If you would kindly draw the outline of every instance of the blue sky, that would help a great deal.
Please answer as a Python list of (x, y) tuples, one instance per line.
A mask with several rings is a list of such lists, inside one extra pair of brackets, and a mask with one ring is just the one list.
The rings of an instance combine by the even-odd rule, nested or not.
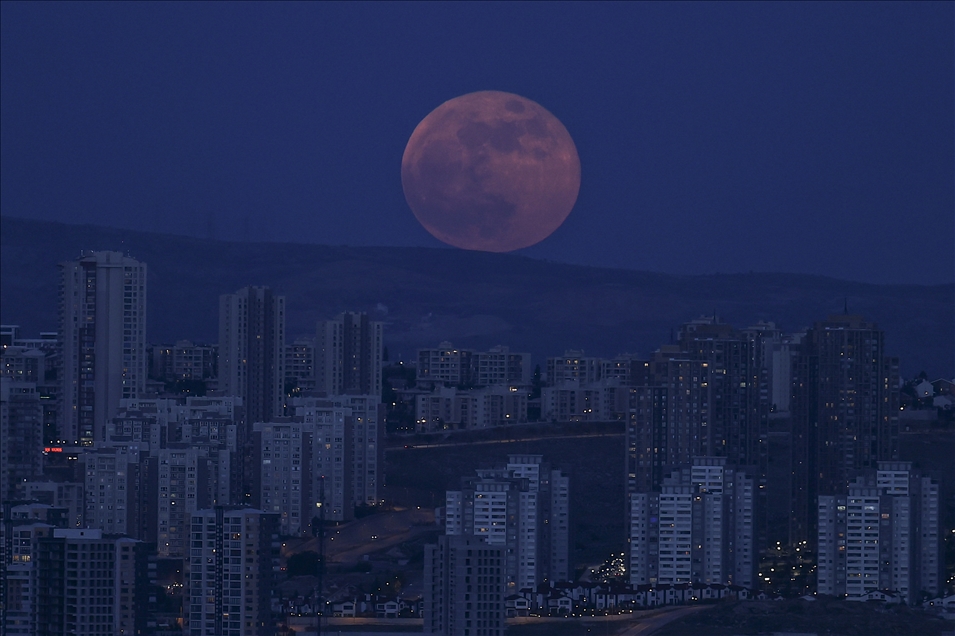
[(955, 77), (952, 3), (403, 3), (177, 3), (3, 3), (0, 7), (0, 212), (10, 216), (96, 224), (222, 238), (340, 244), (444, 247), (419, 226), (401, 195), (400, 162), (405, 143), (418, 122), (443, 101), (468, 92), (490, 89), (515, 92), (538, 102), (562, 120), (577, 145), (582, 167), (581, 195), (567, 222), (545, 241), (521, 252), (535, 258), (674, 273), (770, 271), (810, 273), (878, 283), (953, 282), (955, 243)]

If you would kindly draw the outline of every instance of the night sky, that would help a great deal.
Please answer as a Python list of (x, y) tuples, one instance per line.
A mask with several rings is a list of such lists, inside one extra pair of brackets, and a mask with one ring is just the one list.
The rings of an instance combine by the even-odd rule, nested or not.
[(0, 7), (2, 86), (0, 93), (0, 190), (3, 215), (242, 240), (292, 241), (338, 245), (444, 246), (419, 226), (401, 194), (400, 163), (406, 141), (420, 120), (445, 100), (477, 90), (508, 90), (538, 102), (562, 120), (576, 143), (582, 165), (581, 195), (567, 222), (544, 242), (519, 253), (557, 261), (681, 273), (768, 271), (810, 273), (877, 283), (941, 283), (955, 280), (955, 126), (955, 4), (941, 3), (347, 4), (3, 3)]

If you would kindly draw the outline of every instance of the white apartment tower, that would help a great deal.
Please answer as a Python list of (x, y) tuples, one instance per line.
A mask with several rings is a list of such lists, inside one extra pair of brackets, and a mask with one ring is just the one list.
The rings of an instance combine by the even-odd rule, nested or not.
[(233, 509), (218, 507), (192, 513), (190, 520), (190, 553), (185, 562), (186, 566), (183, 611), (185, 626), (183, 633), (189, 636), (271, 636), (276, 632), (271, 618), (271, 590), (278, 572), (280, 543), (277, 516), (251, 508)]
[(756, 496), (754, 479), (742, 471), (726, 466), (726, 458), (696, 457), (690, 465), (675, 471), (665, 478), (659, 492), (637, 492), (630, 495), (630, 581), (632, 585), (697, 583), (706, 584), (733, 584), (751, 588), (756, 585)]
[(121, 399), (137, 397), (143, 391), (147, 375), (147, 360), (145, 346), (146, 316), (146, 265), (119, 252), (102, 251), (85, 254), (79, 260), (61, 263), (60, 313), (61, 317), (59, 337), (63, 348), (63, 405), (61, 417), (60, 437), (86, 445), (105, 440), (107, 423), (116, 413)]
[(511, 455), (505, 468), (477, 470), (477, 477), (462, 479), (462, 490), (446, 492), (445, 529), (447, 535), (474, 536), (484, 538), (488, 545), (505, 547), (504, 576), (509, 590), (533, 589), (543, 582), (555, 582), (569, 579), (569, 481), (566, 475), (543, 464), (541, 455)]
[(268, 422), (272, 417), (284, 415), (285, 348), (285, 297), (276, 295), (267, 287), (246, 287), (234, 293), (220, 296), (219, 311), (219, 388), (224, 394), (242, 398), (248, 430), (254, 422)]
[(887, 461), (878, 463), (878, 470), (864, 474), (850, 484), (846, 495), (822, 495), (818, 503), (818, 558), (817, 581), (819, 593), (856, 599), (874, 590), (887, 590), (899, 593), (908, 604), (916, 603), (922, 592), (934, 597), (940, 592), (941, 570), (939, 525), (939, 487), (937, 482), (914, 471), (909, 462)]

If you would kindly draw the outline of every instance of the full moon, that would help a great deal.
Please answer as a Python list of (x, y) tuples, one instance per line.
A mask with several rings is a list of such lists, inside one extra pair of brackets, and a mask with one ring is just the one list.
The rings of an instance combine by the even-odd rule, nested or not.
[(535, 244), (546, 238), (562, 224), (575, 204), (580, 184), (580, 163), (575, 146), (567, 130), (556, 117), (534, 101), (507, 92), (481, 91), (454, 98), (440, 105), (420, 122), (409, 139), (402, 158), (401, 175), (405, 197), (416, 218), (437, 239), (458, 248), (495, 252), (507, 252)]

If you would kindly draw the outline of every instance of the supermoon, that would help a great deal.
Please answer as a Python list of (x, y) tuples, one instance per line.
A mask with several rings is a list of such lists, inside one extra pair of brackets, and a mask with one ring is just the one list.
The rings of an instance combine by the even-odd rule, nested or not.
[(445, 102), (424, 118), (411, 135), (402, 158), (401, 175), (405, 197), (418, 221), (437, 239), (460, 248), (493, 252), (507, 252), (535, 244), (546, 238), (562, 224), (575, 204), (580, 184), (580, 163), (575, 146), (568, 132), (558, 119), (537, 103), (515, 94), (495, 91), (482, 91), (464, 95)]

